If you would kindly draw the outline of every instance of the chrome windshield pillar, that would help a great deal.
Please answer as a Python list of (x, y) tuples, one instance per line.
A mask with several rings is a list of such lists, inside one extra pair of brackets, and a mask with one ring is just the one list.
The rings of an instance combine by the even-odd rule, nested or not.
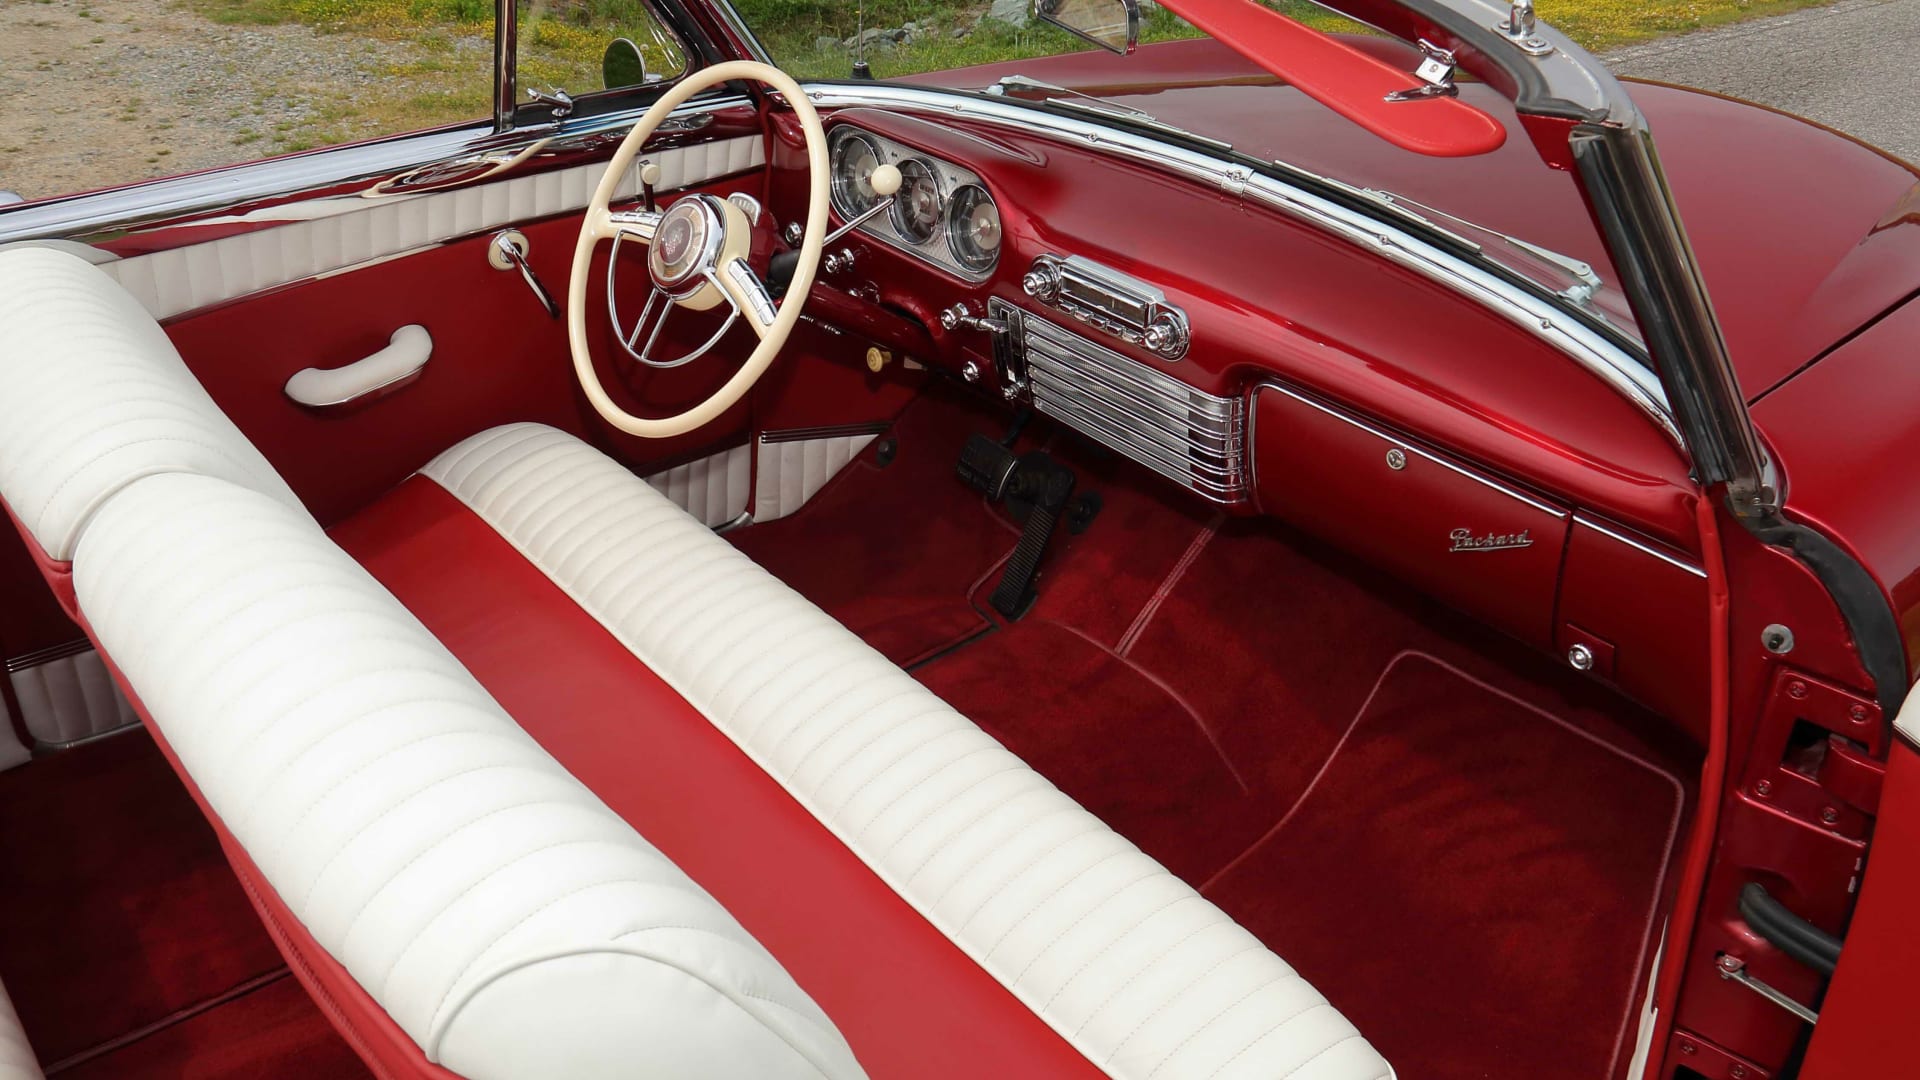
[(512, 129), (517, 96), (517, 0), (495, 0), (495, 19), (493, 125), (496, 133), (503, 133)]
[(1583, 189), (1647, 345), (1666, 386), (1668, 399), (1702, 485), (1726, 484), (1729, 509), (1744, 519), (1773, 504), (1775, 495), (1765, 484), (1767, 466), (1720, 326), (1644, 119), (1634, 109), (1628, 122), (1578, 123), (1569, 142)]

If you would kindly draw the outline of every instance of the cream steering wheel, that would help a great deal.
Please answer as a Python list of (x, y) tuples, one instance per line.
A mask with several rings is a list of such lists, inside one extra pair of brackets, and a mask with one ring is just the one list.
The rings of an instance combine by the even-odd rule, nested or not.
[[(571, 266), (567, 308), (568, 341), (577, 378), (594, 408), (612, 425), (635, 436), (661, 438), (700, 428), (735, 404), (770, 366), (798, 320), (817, 271), (827, 225), (830, 183), (824, 130), (812, 104), (791, 77), (770, 66), (751, 61), (734, 61), (703, 68), (685, 77), (656, 102), (624, 138), (588, 204)], [(706, 87), (735, 80), (757, 80), (784, 95), (801, 125), (806, 145), (810, 178), (808, 208), (797, 263), (783, 303), (777, 306), (747, 261), (753, 223), (736, 203), (708, 195), (682, 196), (663, 212), (639, 210), (613, 211), (609, 207), (647, 139), (674, 110)], [(744, 318), (760, 340), (742, 368), (709, 398), (680, 415), (651, 419), (632, 416), (609, 398), (594, 369), (587, 333), (586, 294), (594, 249), (600, 240), (631, 241), (646, 245), (653, 292), (630, 338), (637, 340), (660, 299), (660, 323), (673, 306), (702, 311), (727, 302), (734, 312), (708, 345), (677, 361), (647, 363), (657, 367), (677, 366), (711, 347), (735, 318)], [(616, 337), (633, 353), (615, 310), (610, 262), (608, 300)], [(653, 345), (651, 337), (635, 356), (640, 357)]]

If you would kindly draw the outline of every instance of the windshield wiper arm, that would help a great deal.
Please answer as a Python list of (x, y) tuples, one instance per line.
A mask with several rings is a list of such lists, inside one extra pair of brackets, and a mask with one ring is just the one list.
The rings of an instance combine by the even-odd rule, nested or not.
[(1604, 281), (1588, 262), (1552, 250), (1394, 193), (1375, 189), (1362, 189), (1368, 196), (1412, 214), (1410, 207), (1446, 219), (1450, 224), (1496, 240), (1521, 251), (1573, 279), (1573, 283), (1557, 294), (1575, 304), (1585, 306), (1604, 285)]
[(1006, 96), (1018, 91), (1037, 92), (1051, 98), (1057, 95), (1064, 95), (1073, 99), (1058, 103), (1118, 113), (1150, 122), (1159, 123), (1150, 113), (1140, 109), (1066, 87), (1018, 74), (1011, 74), (984, 88), (985, 95)]
[(983, 93), (993, 96), (1009, 96), (1018, 91), (1042, 93), (1044, 103), (1120, 119), (1206, 145), (1221, 152), (1232, 151), (1232, 144), (1196, 133), (1161, 120), (1144, 110), (1112, 100), (1014, 73), (984, 88)]

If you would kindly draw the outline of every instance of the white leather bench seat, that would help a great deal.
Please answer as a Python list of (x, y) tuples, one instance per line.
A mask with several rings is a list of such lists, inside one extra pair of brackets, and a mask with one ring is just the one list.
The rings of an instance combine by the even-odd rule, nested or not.
[(30, 1045), (4, 985), (0, 985), (0, 1080), (42, 1080), (43, 1074), (36, 1057)]
[(568, 434), (517, 424), (472, 437), (328, 538), (208, 401), (156, 329), (146, 333), (98, 272), (66, 256), (0, 252), (0, 297), (20, 273), (63, 282), (37, 309), (104, 331), (82, 348), (38, 327), (31, 354), (0, 338), (0, 388), (0, 432), (44, 413), (87, 429), (53, 450), (0, 440), (0, 492), (50, 558), (69, 556), (80, 612), (229, 843), (302, 978), (354, 1044), (390, 1075), (559, 1078), (618, 1076), (1084, 1076), (1378, 1080), (1392, 1070), (1329, 1002), (1250, 934), (885, 659), (627, 471)]

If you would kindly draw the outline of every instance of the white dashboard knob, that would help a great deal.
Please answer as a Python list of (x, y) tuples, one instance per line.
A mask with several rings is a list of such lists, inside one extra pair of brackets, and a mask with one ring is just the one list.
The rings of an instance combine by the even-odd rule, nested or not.
[(875, 194), (883, 198), (892, 196), (898, 192), (902, 182), (902, 175), (898, 168), (890, 164), (881, 164), (875, 168), (870, 177), (870, 183)]

